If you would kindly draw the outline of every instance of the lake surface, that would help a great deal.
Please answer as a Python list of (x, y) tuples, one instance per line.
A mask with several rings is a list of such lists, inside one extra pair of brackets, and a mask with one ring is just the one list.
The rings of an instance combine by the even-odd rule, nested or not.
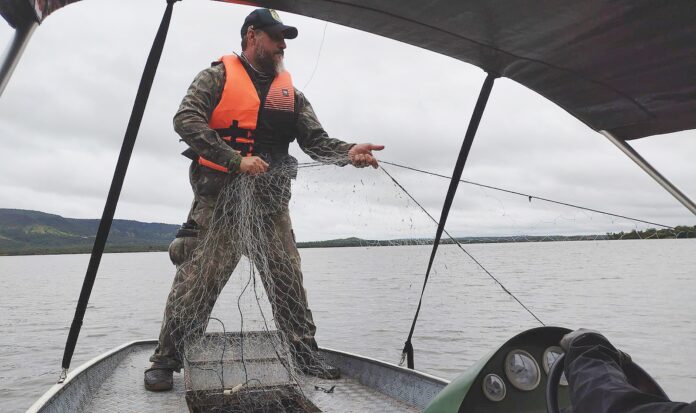
[[(674, 400), (692, 401), (696, 395), (696, 240), (640, 240), (496, 244), (468, 245), (468, 250), (547, 324), (575, 328), (583, 326), (600, 330), (656, 378)], [(315, 249), (301, 249), (305, 282), (318, 331), (318, 344), (397, 363), (416, 307), (430, 250), (427, 246), (390, 247)], [(65, 342), (88, 260), (88, 255), (0, 257), (0, 280), (4, 289), (0, 299), (0, 409), (4, 412), (23, 411), (57, 380)], [(540, 325), (455, 246), (440, 246), (413, 341), (417, 369), (448, 379), (452, 379), (490, 350), (522, 330)], [(166, 253), (105, 254), (72, 363), (73, 369), (97, 355), (129, 340), (157, 338), (165, 300), (175, 273)], [(213, 314), (224, 322), (228, 331), (239, 327), (238, 294), (248, 268), (242, 265), (222, 294)], [(248, 294), (240, 300), (248, 325), (255, 323), (256, 302)]]

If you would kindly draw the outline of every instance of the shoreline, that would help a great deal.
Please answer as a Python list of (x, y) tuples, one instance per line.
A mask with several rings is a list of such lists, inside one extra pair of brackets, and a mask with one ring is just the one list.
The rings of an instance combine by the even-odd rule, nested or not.
[[(601, 241), (652, 240), (695, 239), (694, 234), (690, 232), (690, 236), (680, 237), (613, 238), (605, 235), (557, 236), (534, 236), (462, 238), (456, 239), (460, 244), (467, 245), (490, 244), (526, 243)], [(355, 238), (333, 240), (297, 242), (298, 249), (339, 248), (368, 247), (413, 246), (427, 246), (433, 244), (433, 240), (424, 239), (406, 240), (401, 239), (393, 240), (366, 240)], [(21, 251), (0, 251), (0, 257), (8, 256), (39, 256), (91, 254), (91, 246), (59, 249), (41, 249)], [(149, 245), (136, 247), (135, 246), (107, 246), (104, 253), (108, 254), (131, 253), (164, 252), (168, 251), (168, 245)], [(458, 245), (450, 239), (440, 241), (440, 245)]]

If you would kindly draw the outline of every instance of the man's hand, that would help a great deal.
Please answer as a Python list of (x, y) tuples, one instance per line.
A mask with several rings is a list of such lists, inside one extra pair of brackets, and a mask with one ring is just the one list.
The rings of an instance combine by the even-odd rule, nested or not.
[[(559, 344), (563, 350), (567, 353), (568, 352), (573, 341), (585, 335), (589, 334), (598, 335), (604, 340), (608, 341), (602, 334), (595, 330), (589, 329), (581, 328), (563, 336)], [(619, 365), (623, 368), (631, 364), (632, 360), (630, 355), (620, 350), (615, 349), (617, 353), (618, 357)]]
[(268, 169), (268, 164), (264, 160), (257, 156), (252, 156), (248, 157), (243, 157), (240, 166), (240, 173), (246, 173), (250, 175), (255, 175), (265, 173)]
[(372, 155), (372, 150), (378, 151), (384, 149), (384, 145), (374, 145), (370, 143), (365, 143), (363, 144), (356, 144), (349, 150), (348, 154), (352, 165), (359, 168), (365, 167), (370, 165), (374, 168), (378, 168), (378, 162), (376, 158)]
[(598, 331), (590, 329), (581, 328), (564, 335), (559, 343), (561, 348), (566, 352), (568, 352), (571, 343), (577, 338), (583, 335), (588, 334), (600, 334)]

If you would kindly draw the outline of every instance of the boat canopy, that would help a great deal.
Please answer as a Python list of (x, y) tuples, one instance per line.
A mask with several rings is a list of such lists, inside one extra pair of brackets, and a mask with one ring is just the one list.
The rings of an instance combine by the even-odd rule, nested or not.
[[(558, 105), (594, 130), (606, 130), (618, 139), (626, 140), (696, 128), (696, 9), (696, 2), (689, 0), (662, 2), (627, 0), (587, 0), (569, 3), (545, 0), (434, 0), (425, 2), (418, 0), (272, 0), (250, 1), (215, 0), (273, 8), (320, 19), (387, 37), (446, 55), (515, 81), (535, 91)], [(0, 12), (12, 26), (32, 9), (39, 22), (55, 10), (77, 0), (10, 0), (0, 3)]]
[(68, 4), (80, 1), (78, 0), (3, 0), (0, 4), (0, 13), (14, 29), (28, 21), (35, 21), (40, 23), (50, 14), (54, 11)]

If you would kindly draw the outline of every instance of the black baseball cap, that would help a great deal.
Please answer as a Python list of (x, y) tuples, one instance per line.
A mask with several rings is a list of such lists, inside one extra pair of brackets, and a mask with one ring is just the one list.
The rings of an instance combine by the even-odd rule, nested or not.
[(253, 26), (256, 29), (261, 29), (269, 33), (282, 33), (285, 39), (293, 39), (297, 37), (298, 33), (297, 28), (283, 24), (278, 14), (275, 10), (262, 8), (263, 9), (256, 9), (247, 16), (241, 29), (241, 36), (244, 37), (249, 26)]

